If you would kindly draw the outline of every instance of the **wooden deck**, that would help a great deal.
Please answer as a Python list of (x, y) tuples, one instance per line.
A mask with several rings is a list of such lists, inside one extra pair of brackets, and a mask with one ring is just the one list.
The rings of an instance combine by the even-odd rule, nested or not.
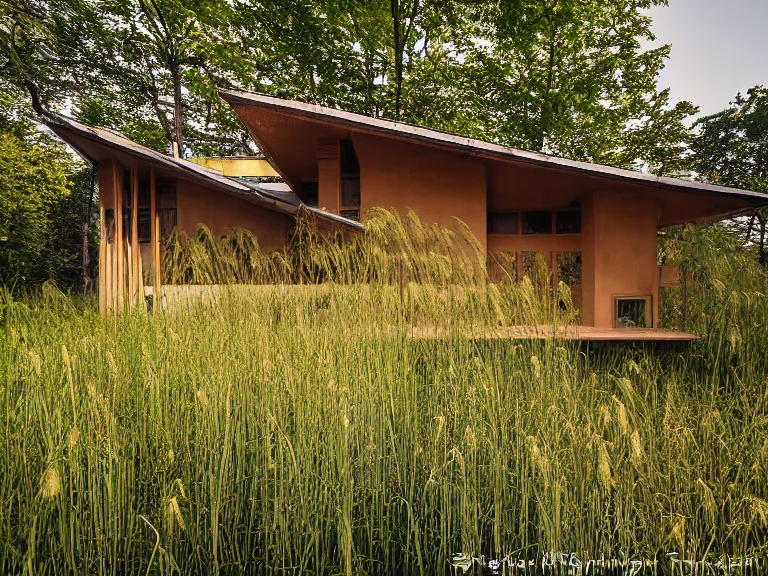
[[(697, 335), (680, 332), (656, 329), (630, 328), (599, 328), (583, 326), (513, 326), (490, 329), (475, 329), (467, 330), (467, 337), (473, 339), (500, 339), (504, 340), (555, 339), (575, 341), (618, 342), (688, 342), (700, 339)], [(433, 327), (413, 327), (411, 331), (411, 337), (428, 339), (446, 337), (447, 331)]]

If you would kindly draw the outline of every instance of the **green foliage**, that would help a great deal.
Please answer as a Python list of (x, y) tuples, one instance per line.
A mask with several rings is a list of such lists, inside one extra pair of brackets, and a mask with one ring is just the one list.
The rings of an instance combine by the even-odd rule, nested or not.
[[(38, 46), (34, 39), (64, 32), (82, 41), (65, 43), (55, 66), (72, 61), (71, 52), (79, 50), (80, 62), (73, 62), (67, 78), (82, 79), (79, 87), (64, 82), (59, 99), (72, 95), (84, 118), (98, 120), (160, 150), (180, 141), (185, 153), (206, 154), (254, 151), (235, 115), (217, 98), (216, 87), (232, 85), (371, 115), (403, 120), (563, 156), (672, 174), (678, 173), (688, 134), (682, 121), (696, 110), (689, 102), (670, 105), (668, 92), (657, 90), (656, 81), (670, 47), (643, 51), (639, 41), (651, 39), (650, 20), (643, 10), (663, 0), (522, 1), (400, 0), (290, 2), (141, 0), (95, 0), (83, 6), (74, 1), (57, 19), (38, 18), (29, 45)], [(42, 65), (16, 74), (42, 79), (48, 69)], [(46, 61), (41, 50), (26, 49), (32, 61)], [(59, 0), (42, 3), (55, 9)], [(95, 115), (93, 100), (103, 108)], [(58, 54), (55, 42), (47, 49)]]
[[(696, 123), (697, 135), (692, 144), (692, 166), (702, 179), (715, 184), (763, 192), (768, 192), (768, 89), (757, 86), (748, 91), (746, 96), (738, 94), (730, 107), (717, 114), (703, 118)], [(746, 244), (755, 244), (760, 262), (768, 265), (766, 251), (768, 244), (768, 209), (761, 208), (731, 222), (731, 229), (741, 237)]]
[(70, 163), (62, 146), (49, 142), (45, 144), (24, 141), (13, 133), (0, 134), (0, 285), (36, 285), (56, 276), (58, 258), (68, 258), (62, 252), (60, 235), (62, 231), (56, 224), (67, 225), (60, 217), (71, 197), (67, 169)]
[[(191, 287), (177, 286), (175, 305), (168, 290), (166, 312), (104, 317), (45, 285), (37, 297), (19, 301), (0, 291), (0, 499), (0, 572), (6, 573), (67, 574), (174, 573), (444, 574), (451, 554), (534, 557), (547, 550), (576, 552), (580, 558), (666, 559), (671, 550), (686, 559), (762, 556), (768, 531), (768, 400), (766, 396), (768, 297), (732, 271), (743, 263), (713, 256), (707, 269), (697, 269), (695, 292), (706, 300), (690, 319), (709, 332), (686, 352), (621, 345), (586, 351), (562, 341), (507, 341), (496, 328), (539, 313), (534, 295), (514, 286), (427, 272), (449, 270), (439, 249), (415, 268), (438, 282), (402, 287), (395, 277), (366, 285), (337, 283), (222, 287), (211, 300), (197, 299)], [(399, 254), (402, 249), (441, 238), (387, 222), (362, 252)], [(679, 246), (669, 254), (690, 262), (723, 246), (711, 231), (688, 230), (694, 252)], [(341, 280), (359, 273), (338, 260), (326, 266)], [(302, 248), (318, 263), (335, 252), (322, 245)], [(380, 253), (374, 259), (376, 274), (390, 269), (390, 262)]]
[(722, 112), (701, 119), (695, 125), (699, 130), (692, 147), (694, 152), (694, 169), (711, 183), (764, 192), (768, 192), (768, 89), (757, 86), (748, 91), (746, 96), (738, 94), (730, 107)]
[(728, 224), (719, 223), (702, 226), (688, 226), (682, 229), (668, 232), (662, 237), (660, 244), (661, 254), (665, 264), (679, 266), (684, 283), (681, 287), (662, 289), (663, 326), (690, 331), (702, 335), (707, 349), (702, 369), (713, 373), (722, 368), (727, 371), (736, 366), (748, 372), (763, 370), (768, 359), (768, 343), (762, 336), (766, 326), (765, 319), (768, 312), (768, 273), (759, 263), (752, 248), (744, 245)]
[(631, 168), (647, 167), (653, 170), (671, 172), (668, 164), (676, 162), (687, 134), (682, 120), (696, 109), (686, 101), (670, 108), (668, 91), (660, 92), (655, 83), (669, 53), (669, 45), (647, 51), (641, 49), (640, 41), (652, 39), (650, 18), (641, 10), (662, 2), (625, 0), (521, 1), (500, 0), (486, 4), (479, 22), (480, 31), (467, 48), (467, 59), (459, 79), (463, 97), (472, 102), (482, 120), (477, 123), (477, 135), (526, 149), (545, 151), (560, 156)]
[(98, 19), (89, 0), (44, 0), (29, 2), (22, 0), (3, 0), (0, 4), (0, 67), (3, 84), (14, 86), (17, 90), (28, 88), (31, 81), (42, 99), (53, 104), (62, 104), (67, 95), (84, 88), (80, 73), (88, 66), (82, 61), (83, 49), (94, 40), (87, 37)]

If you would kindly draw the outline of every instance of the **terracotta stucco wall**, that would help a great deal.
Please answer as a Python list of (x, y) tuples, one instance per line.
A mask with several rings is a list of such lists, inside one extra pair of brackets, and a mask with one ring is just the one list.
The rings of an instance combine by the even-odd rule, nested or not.
[(99, 199), (102, 208), (114, 208), (114, 200), (115, 166), (111, 160), (106, 160), (99, 163), (98, 167), (99, 185)]
[(250, 230), (256, 236), (261, 247), (268, 250), (280, 248), (285, 242), (294, 220), (289, 216), (258, 206), (239, 198), (184, 181), (178, 181), (177, 186), (177, 224), (179, 231), (192, 235), (199, 223), (205, 224), (216, 237), (226, 234), (237, 228)]
[(467, 156), (445, 152), (394, 140), (355, 134), (352, 139), (361, 169), (361, 214), (374, 207), (393, 208), (402, 213), (412, 209), (422, 221), (436, 223), (449, 227), (453, 226), (457, 217), (467, 224), (485, 248), (487, 244), (486, 211), (486, 188), (485, 167), (481, 160)]
[(512, 235), (490, 234), (488, 238), (488, 251), (493, 253), (521, 251), (542, 252), (582, 252), (582, 234), (553, 235)]
[(649, 196), (601, 190), (593, 192), (583, 205), (583, 324), (610, 328), (613, 324), (613, 296), (652, 296), (653, 326), (658, 327), (658, 294), (659, 274), (657, 262), (657, 240), (658, 206), (656, 200)]
[[(581, 200), (586, 193), (588, 184), (576, 178), (566, 178), (563, 174), (536, 170), (529, 166), (494, 163), (490, 163), (488, 173), (488, 212), (502, 212), (536, 210), (555, 210), (564, 209), (573, 203)], [(582, 248), (582, 234), (574, 234), (524, 235), (488, 234), (488, 251), (492, 253), (509, 252), (542, 252), (549, 259), (551, 252), (580, 252)]]
[(334, 213), (338, 214), (340, 209), (341, 180), (340, 165), (340, 139), (321, 139), (318, 143), (318, 148), (317, 152), (318, 158), (317, 162), (318, 172), (318, 206)]

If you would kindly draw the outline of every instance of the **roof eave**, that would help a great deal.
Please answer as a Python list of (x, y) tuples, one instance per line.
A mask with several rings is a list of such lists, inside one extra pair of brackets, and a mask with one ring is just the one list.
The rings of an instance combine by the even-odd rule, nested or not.
[(258, 185), (247, 185), (239, 183), (204, 167), (183, 160), (167, 157), (115, 133), (115, 135), (128, 141), (131, 145), (123, 145), (101, 137), (94, 129), (63, 117), (51, 114), (43, 117), (42, 122), (67, 143), (87, 162), (93, 166), (98, 161), (76, 144), (70, 134), (90, 141), (97, 145), (128, 155), (138, 160), (152, 163), (188, 179), (198, 182), (222, 192), (242, 199), (256, 205), (295, 217), (305, 208), (316, 217), (357, 230), (366, 229), (362, 224), (318, 209), (306, 207), (303, 203), (297, 205), (281, 201), (273, 197), (266, 191), (262, 191)]
[[(413, 125), (368, 117), (322, 106), (281, 99), (265, 95), (219, 88), (219, 95), (235, 108), (239, 105), (256, 106), (281, 114), (302, 117), (345, 128), (422, 144), (499, 161), (526, 163), (564, 171), (588, 174), (595, 177), (620, 181), (628, 183), (689, 193), (724, 195), (741, 199), (755, 205), (768, 205), (768, 194), (719, 186), (706, 183), (664, 177), (623, 169), (551, 156), (546, 154), (507, 147)], [(274, 161), (270, 157), (270, 163), (280, 172)]]

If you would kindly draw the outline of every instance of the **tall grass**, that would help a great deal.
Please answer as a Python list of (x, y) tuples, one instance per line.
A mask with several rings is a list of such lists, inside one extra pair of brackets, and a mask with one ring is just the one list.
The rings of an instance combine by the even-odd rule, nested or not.
[[(710, 328), (704, 340), (685, 350), (619, 346), (588, 351), (560, 341), (512, 341), (492, 337), (495, 326), (570, 320), (555, 298), (542, 305), (532, 284), (488, 283), (478, 257), (458, 235), (440, 231), (451, 243), (421, 253), (430, 241), (423, 225), (381, 222), (395, 231), (354, 239), (361, 254), (312, 233), (279, 255), (263, 255), (251, 245), (248, 255), (280, 272), (264, 273), (262, 265), (218, 267), (203, 255), (189, 265), (194, 242), (178, 248), (173, 274), (187, 282), (271, 281), (273, 285), (223, 290), (218, 299), (162, 314), (128, 313), (106, 319), (51, 289), (21, 302), (2, 292), (0, 317), (0, 572), (12, 574), (444, 574), (452, 554), (532, 557), (546, 550), (575, 552), (582, 558), (656, 558), (674, 550), (684, 558), (762, 555), (768, 534), (768, 379), (764, 359), (768, 310), (762, 292), (732, 287), (743, 279), (723, 276), (718, 263), (695, 279), (724, 289), (697, 287), (708, 307), (687, 309), (687, 323)], [(677, 292), (665, 295), (670, 325), (679, 318)], [(490, 332), (469, 339), (464, 328), (480, 324)], [(435, 328), (425, 335), (413, 332), (419, 325)], [(673, 257), (686, 259), (681, 241)]]

